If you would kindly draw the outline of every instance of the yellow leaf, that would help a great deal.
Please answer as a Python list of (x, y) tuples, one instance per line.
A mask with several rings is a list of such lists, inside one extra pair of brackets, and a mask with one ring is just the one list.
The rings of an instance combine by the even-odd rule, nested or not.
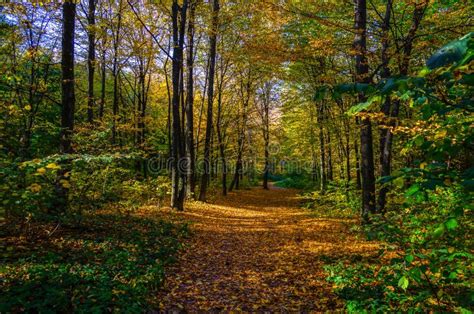
[(40, 167), (42, 168), (37, 169), (37, 173), (42, 174), (46, 173), (46, 169), (44, 167)]
[(60, 181), (61, 184), (64, 188), (69, 189), (71, 186), (68, 180), (63, 179), (61, 180)]
[(28, 187), (30, 190), (31, 191), (35, 193), (36, 193), (40, 192), (42, 188), (41, 185), (40, 185), (36, 183), (33, 184)]
[(60, 169), (62, 168), (58, 165), (54, 163), (51, 163), (47, 165), (46, 168), (51, 169)]
[(447, 131), (446, 129), (442, 129), (438, 131), (437, 131), (435, 135), (435, 139), (442, 139), (446, 137), (447, 135)]
[(24, 110), (29, 111), (31, 110), (31, 106), (30, 105), (26, 105), (24, 108)]

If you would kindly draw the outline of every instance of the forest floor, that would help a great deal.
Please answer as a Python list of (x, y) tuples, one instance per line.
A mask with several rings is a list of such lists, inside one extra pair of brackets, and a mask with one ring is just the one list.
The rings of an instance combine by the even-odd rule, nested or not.
[(343, 302), (332, 291), (332, 285), (326, 281), (325, 265), (342, 261), (348, 263), (374, 253), (377, 249), (377, 244), (367, 242), (349, 229), (354, 222), (348, 219), (318, 218), (314, 213), (300, 208), (301, 200), (296, 190), (272, 187), (267, 191), (260, 188), (234, 192), (226, 197), (218, 197), (211, 205), (195, 202), (188, 204), (185, 212), (177, 214), (175, 218), (187, 220), (191, 222), (191, 236), (187, 247), (181, 254), (178, 261), (167, 270), (167, 279), (164, 287), (153, 303), (163, 311), (227, 311), (231, 310), (244, 311), (296, 311), (301, 312), (343, 309)]

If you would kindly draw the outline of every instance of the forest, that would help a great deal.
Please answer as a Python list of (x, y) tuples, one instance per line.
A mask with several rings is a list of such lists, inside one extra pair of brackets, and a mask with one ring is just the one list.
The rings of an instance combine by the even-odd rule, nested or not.
[(335, 312), (366, 313), (472, 313), (474, 309), (474, 215), (474, 2), (466, 0), (108, 0), (24, 1), (0, 1), (0, 313), (171, 313), (204, 312), (300, 313)]

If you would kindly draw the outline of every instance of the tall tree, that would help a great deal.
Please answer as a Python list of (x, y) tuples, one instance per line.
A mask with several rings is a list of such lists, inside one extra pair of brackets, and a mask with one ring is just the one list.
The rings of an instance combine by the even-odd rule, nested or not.
[[(366, 114), (361, 117), (360, 125), (361, 155), (362, 194), (362, 217), (367, 222), (369, 213), (375, 212), (375, 178), (373, 152), (372, 126), (370, 118)], [(355, 22), (354, 26), (355, 30), (354, 47), (355, 53), (356, 75), (356, 83), (369, 83), (369, 68), (368, 64), (366, 43), (367, 39), (367, 13), (366, 0), (354, 0), (355, 8)], [(359, 92), (358, 100), (361, 102), (365, 101), (365, 95)]]
[[(74, 83), (74, 47), (75, 27), (76, 5), (75, 0), (71, 1), (65, 1), (62, 6), (63, 14), (62, 41), (62, 49), (61, 68), (62, 72), (61, 89), (61, 127), (60, 150), (61, 154), (69, 154), (73, 152), (72, 142), (71, 138), (74, 130), (75, 94)], [(57, 174), (54, 186), (55, 192), (57, 197), (54, 200), (50, 210), (54, 212), (62, 212), (66, 211), (68, 204), (68, 190), (64, 183), (67, 182), (66, 174), (69, 170), (69, 166), (65, 161)]]
[(181, 77), (185, 31), (186, 17), (189, 2), (185, 0), (180, 7), (177, 0), (173, 0), (172, 7), (172, 30), (173, 46), (172, 69), (172, 85), (173, 89), (172, 96), (172, 131), (171, 139), (172, 163), (171, 167), (172, 185), (171, 207), (180, 211), (184, 209), (185, 185), (185, 178), (183, 169), (181, 169), (183, 159), (185, 154), (181, 124), (180, 110), (182, 93), (181, 88)]
[(62, 55), (61, 64), (62, 76), (61, 85), (62, 89), (61, 114), (61, 132), (60, 149), (61, 153), (71, 153), (72, 151), (71, 137), (74, 130), (75, 95), (74, 80), (74, 47), (75, 27), (76, 5), (75, 0), (70, 1), (65, 1), (62, 7), (63, 13), (62, 47)]
[(228, 68), (229, 64), (228, 62), (224, 62), (222, 55), (219, 59), (220, 63), (218, 79), (217, 90), (217, 110), (216, 125), (217, 137), (219, 149), (220, 157), (222, 165), (222, 192), (224, 196), (227, 195), (227, 164), (225, 148), (225, 144), (223, 126), (223, 100), (224, 78)]
[(190, 1), (189, 17), (187, 33), (188, 46), (187, 49), (187, 76), (186, 109), (185, 107), (186, 115), (186, 146), (187, 170), (187, 187), (186, 189), (188, 198), (194, 197), (195, 191), (195, 161), (194, 138), (194, 44), (195, 22), (195, 16), (197, 1), (195, 0)]
[(262, 103), (263, 107), (262, 114), (263, 133), (264, 145), (264, 161), (263, 184), (263, 188), (269, 190), (268, 183), (270, 167), (270, 127), (270, 106), (272, 86), (270, 82), (266, 82), (263, 87), (262, 96)]
[(94, 91), (94, 77), (96, 58), (96, 42), (95, 18), (96, 4), (96, 0), (89, 0), (88, 3), (88, 15), (87, 13), (88, 27), (87, 31), (88, 37), (88, 58), (87, 62), (88, 70), (88, 95), (87, 116), (88, 122), (92, 124), (94, 116), (93, 110), (95, 106)]
[(119, 49), (121, 36), (122, 20), (122, 0), (119, 0), (118, 4), (117, 15), (117, 23), (114, 28), (113, 47), (113, 63), (112, 67), (113, 85), (113, 98), (112, 109), (113, 113), (112, 122), (112, 144), (116, 144), (117, 138), (117, 127), (119, 111), (119, 59), (118, 61), (119, 53)]
[(216, 59), (216, 54), (217, 36), (219, 20), (219, 12), (220, 8), (219, 4), (219, 0), (213, 0), (212, 3), (213, 7), (212, 12), (212, 26), (209, 40), (210, 46), (209, 74), (208, 92), (208, 97), (207, 120), (205, 141), (204, 156), (204, 171), (202, 176), (199, 199), (201, 201), (206, 201), (207, 195), (207, 188), (210, 176), (211, 143), (213, 124), (213, 112), (214, 90), (214, 82)]
[[(391, 172), (392, 149), (393, 133), (392, 129), (396, 124), (396, 120), (399, 114), (400, 106), (400, 99), (393, 101), (388, 96), (382, 109), (383, 114), (390, 119), (386, 128), (382, 129), (380, 139), (380, 162), (381, 176), (389, 176)], [(401, 50), (400, 56), (399, 71), (399, 76), (407, 76), (409, 72), (409, 68), (413, 47), (414, 41), (429, 2), (427, 1), (415, 2), (411, 25), (406, 36), (402, 39), (401, 47), (397, 47)], [(382, 61), (383, 65), (382, 72), (382, 77), (386, 78), (390, 76), (390, 70), (388, 66), (389, 58), (387, 51), (389, 47), (388, 37), (388, 33), (390, 25), (390, 18), (392, 10), (392, 2), (388, 0), (386, 10), (385, 19), (383, 25), (383, 31), (384, 35), (382, 47)], [(386, 203), (386, 195), (388, 191), (388, 187), (384, 186), (379, 190), (378, 206), (378, 210), (384, 211)]]

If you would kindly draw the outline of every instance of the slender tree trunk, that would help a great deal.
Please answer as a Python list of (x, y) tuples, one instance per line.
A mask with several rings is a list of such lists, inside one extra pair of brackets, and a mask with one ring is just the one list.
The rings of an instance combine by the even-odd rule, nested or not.
[(326, 166), (325, 142), (324, 135), (323, 121), (324, 119), (323, 114), (324, 116), (324, 110), (323, 105), (322, 103), (318, 109), (318, 112), (317, 121), (319, 128), (319, 134), (320, 156), (320, 172), (319, 170), (320, 178), (320, 189), (321, 193), (325, 193), (327, 185)]
[(270, 141), (269, 110), (269, 96), (270, 91), (268, 91), (268, 94), (264, 102), (264, 143), (265, 165), (263, 177), (263, 188), (269, 190), (268, 183), (270, 167), (270, 160), (269, 147)]
[(220, 59), (220, 71), (218, 87), (217, 117), (216, 125), (217, 133), (217, 137), (219, 149), (220, 156), (222, 164), (222, 192), (225, 197), (227, 194), (227, 174), (228, 170), (227, 163), (225, 148), (225, 137), (224, 133), (222, 129), (223, 125), (222, 101), (222, 97), (224, 86), (224, 78), (228, 67), (228, 63), (224, 64), (222, 55)]
[(242, 162), (243, 146), (243, 142), (239, 137), (238, 144), (239, 148), (238, 149), (238, 154), (236, 162), (235, 170), (233, 178), (229, 187), (229, 191), (231, 191), (235, 188), (237, 190), (239, 189), (240, 181), (242, 170)]
[(196, 161), (199, 155), (200, 141), (200, 139), (202, 122), (202, 118), (204, 110), (205, 100), (207, 92), (208, 81), (209, 75), (209, 56), (207, 59), (206, 67), (205, 80), (202, 92), (202, 98), (199, 111), (198, 119), (198, 123), (196, 133), (195, 147), (195, 151)]
[[(364, 112), (360, 122), (361, 130), (361, 154), (362, 194), (362, 207), (361, 214), (365, 222), (368, 222), (369, 213), (375, 213), (375, 181), (373, 149), (372, 128), (371, 120)], [(366, 0), (354, 0), (355, 6), (355, 31), (354, 48), (356, 52), (355, 58), (356, 68), (356, 83), (368, 83), (369, 79), (368, 74), (369, 70), (367, 56), (366, 42), (367, 16)], [(359, 97), (359, 102), (364, 102), (366, 98), (364, 94), (360, 92)]]
[[(168, 63), (170, 58), (167, 56), (166, 60), (165, 60), (163, 68), (165, 77), (166, 88), (167, 92), (168, 103), (167, 114), (167, 124), (168, 146), (168, 156), (172, 155), (172, 142), (171, 138), (172, 130), (172, 121), (171, 123), (172, 117), (171, 118), (172, 112), (172, 99), (170, 87), (168, 71), (167, 69)], [(170, 52), (170, 49), (171, 41), (170, 39), (169, 47), (168, 52)]]
[(207, 121), (205, 142), (204, 161), (204, 169), (201, 182), (199, 201), (206, 201), (207, 195), (206, 196), (208, 182), (210, 178), (210, 168), (211, 146), (211, 142), (213, 122), (214, 78), (215, 73), (216, 49), (218, 25), (219, 21), (218, 17), (219, 11), (219, 0), (213, 0), (212, 21), (212, 32), (210, 36), (210, 54), (208, 95)]
[[(65, 1), (62, 7), (63, 12), (62, 47), (62, 54), (61, 65), (62, 75), (61, 86), (62, 90), (61, 113), (61, 127), (60, 150), (61, 154), (69, 154), (73, 152), (71, 137), (74, 131), (75, 93), (74, 84), (74, 48), (75, 26), (76, 5), (74, 1)], [(68, 180), (66, 174), (70, 168), (69, 163), (61, 166), (63, 167), (58, 171), (55, 183), (55, 191), (57, 196), (54, 201), (51, 210), (58, 212), (65, 212), (68, 206), (68, 191), (63, 182)]]
[(105, 99), (106, 83), (106, 53), (105, 46), (102, 51), (101, 70), (101, 95), (99, 111), (99, 116), (100, 120), (102, 120), (104, 115)]
[(217, 112), (217, 120), (216, 124), (218, 143), (220, 153), (220, 157), (222, 162), (222, 192), (224, 196), (227, 195), (227, 164), (225, 151), (225, 147), (224, 138), (222, 130), (222, 87), (223, 75), (221, 75), (218, 93)]
[(345, 141), (346, 161), (346, 169), (347, 175), (346, 173), (347, 181), (348, 188), (352, 179), (351, 174), (351, 166), (350, 159), (351, 155), (350, 142), (350, 131), (347, 119), (344, 119), (345, 136), (346, 142)]
[(187, 88), (186, 111), (186, 155), (188, 168), (187, 171), (187, 187), (186, 189), (188, 198), (193, 198), (195, 194), (195, 168), (194, 135), (194, 79), (194, 31), (195, 15), (196, 1), (191, 0), (188, 26), (187, 33), (188, 40), (187, 55), (187, 69), (188, 73), (187, 78)]
[[(391, 73), (390, 74), (389, 62), (390, 58), (388, 48), (389, 50), (389, 32), (392, 7), (392, 0), (387, 0), (385, 15), (382, 27), (382, 46), (381, 59), (383, 65), (381, 75), (382, 79), (386, 79), (390, 77)], [(390, 175), (390, 149), (388, 149), (391, 144), (391, 140), (388, 138), (391, 137), (388, 123), (384, 123), (380, 131), (380, 174), (382, 177)], [(388, 186), (382, 186), (379, 192), (378, 203), (378, 211), (383, 212), (385, 208), (386, 198), (388, 190)], [(386, 122), (390, 118), (391, 98), (389, 94), (386, 98), (382, 107), (382, 111)], [(386, 143), (388, 139), (390, 143)]]
[[(361, 166), (360, 161), (359, 144), (357, 138), (355, 138), (354, 141), (354, 149), (356, 160), (356, 189), (361, 191), (362, 187), (361, 170), (360, 172)], [(358, 121), (357, 124), (358, 125), (359, 125)]]
[[(392, 129), (396, 126), (396, 120), (398, 116), (400, 107), (400, 100), (391, 101), (388, 96), (382, 110), (385, 116), (389, 118), (386, 128), (381, 130), (380, 147), (380, 161), (381, 177), (389, 176), (391, 172), (392, 147), (393, 137), (393, 133)], [(408, 33), (404, 40), (402, 61), (399, 66), (400, 76), (404, 76), (408, 75), (409, 67), (413, 45), (416, 33), (423, 18), (429, 1), (422, 1), (419, 3), (414, 3), (415, 7), (412, 19), (412, 23)], [(384, 41), (382, 47), (382, 61), (384, 65), (382, 73), (382, 77), (386, 78), (390, 76), (390, 71), (388, 67), (389, 58), (388, 53), (389, 44), (387, 35), (384, 36)], [(384, 186), (379, 190), (378, 206), (378, 210), (382, 212), (385, 211), (386, 200), (386, 196), (388, 192), (388, 187)], [(392, 1), (388, 1), (386, 11), (383, 32), (388, 34)]]
[(88, 101), (87, 112), (88, 122), (91, 123), (93, 122), (94, 116), (93, 110), (95, 105), (94, 92), (94, 78), (96, 53), (95, 50), (95, 14), (96, 0), (89, 0), (88, 17), (88, 32), (87, 30), (88, 36)]
[(172, 83), (173, 87), (172, 104), (172, 133), (171, 137), (172, 147), (172, 165), (171, 169), (172, 175), (172, 188), (171, 207), (180, 211), (184, 210), (185, 182), (185, 173), (181, 167), (181, 163), (182, 159), (185, 155), (184, 146), (182, 142), (182, 132), (180, 118), (180, 107), (181, 105), (180, 98), (182, 94), (180, 89), (181, 85), (181, 76), (184, 41), (184, 26), (186, 22), (187, 0), (184, 1), (182, 7), (179, 6), (177, 0), (173, 0), (172, 9), (173, 48), (172, 71)]
[(119, 111), (119, 98), (118, 75), (118, 53), (120, 36), (122, 17), (122, 0), (119, 1), (117, 28), (114, 39), (113, 46), (113, 68), (112, 72), (113, 78), (113, 100), (112, 109), (113, 113), (112, 126), (112, 144), (116, 144), (117, 138), (117, 126)]
[(327, 176), (329, 181), (333, 181), (334, 180), (333, 171), (332, 153), (331, 138), (329, 128), (327, 131), (327, 146), (328, 154), (327, 167), (328, 165)]
[(243, 161), (242, 161), (245, 142), (245, 133), (247, 122), (248, 106), (249, 106), (251, 90), (251, 75), (252, 71), (249, 66), (248, 73), (247, 82), (245, 83), (243, 77), (240, 83), (241, 87), (240, 88), (243, 105), (241, 118), (242, 120), (238, 122), (242, 124), (237, 128), (238, 136), (237, 144), (238, 148), (238, 151), (235, 170), (234, 176), (229, 188), (231, 192), (234, 188), (238, 190), (240, 182), (243, 177)]

